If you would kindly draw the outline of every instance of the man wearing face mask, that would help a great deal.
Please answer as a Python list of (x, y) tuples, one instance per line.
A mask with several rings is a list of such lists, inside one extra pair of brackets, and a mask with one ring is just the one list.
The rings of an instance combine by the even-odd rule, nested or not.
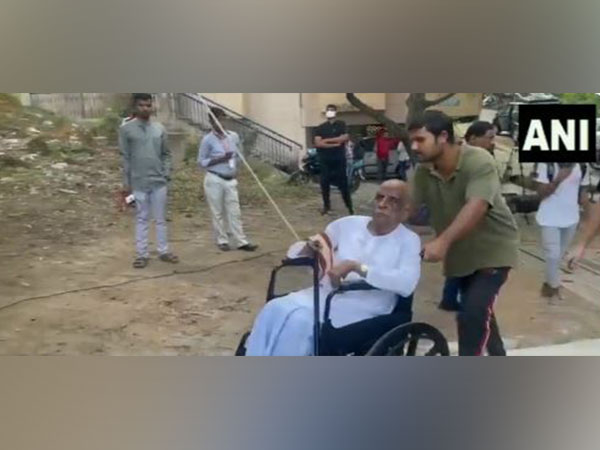
[(322, 214), (327, 214), (331, 211), (330, 194), (330, 188), (331, 184), (337, 185), (350, 215), (354, 214), (346, 171), (347, 166), (345, 152), (345, 144), (349, 139), (347, 132), (346, 124), (340, 120), (336, 120), (337, 112), (337, 107), (331, 104), (326, 107), (326, 113), (327, 121), (321, 124), (315, 131), (314, 143), (318, 153), (321, 173), (321, 189), (323, 200), (323, 205)]

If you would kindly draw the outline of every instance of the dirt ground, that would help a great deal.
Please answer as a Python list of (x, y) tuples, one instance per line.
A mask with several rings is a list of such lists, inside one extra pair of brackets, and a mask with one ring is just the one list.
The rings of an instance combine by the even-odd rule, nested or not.
[[(293, 239), (247, 173), (240, 178), (240, 192), (245, 228), (252, 241), (260, 245), (258, 253), (220, 252), (214, 245), (209, 215), (201, 192), (202, 178), (193, 167), (178, 168), (171, 190), (169, 233), (173, 251), (179, 255), (182, 263), (171, 266), (154, 258), (145, 270), (134, 270), (131, 265), (134, 254), (133, 211), (118, 212), (113, 196), (120, 183), (118, 149), (90, 141), (84, 147), (77, 142), (77, 128), (62, 120), (60, 130), (48, 131), (48, 137), (56, 140), (57, 149), (35, 148), (30, 142), (40, 131), (22, 131), (32, 123), (39, 128), (49, 119), (43, 113), (8, 110), (0, 127), (0, 325), (0, 355), (230, 355), (264, 302), (270, 270), (279, 262)], [(563, 304), (551, 307), (538, 295), (543, 265), (539, 259), (523, 252), (521, 268), (513, 272), (497, 303), (497, 317), (508, 347), (526, 347), (600, 337), (600, 305), (582, 290), (568, 290)], [(284, 184), (282, 178), (258, 164), (257, 170), (302, 238), (323, 229), (330, 219), (317, 214), (320, 203), (317, 187), (295, 188)], [(456, 340), (454, 315), (437, 309), (443, 284), (440, 265), (425, 264), (415, 299), (415, 319), (438, 326), (451, 342)], [(376, 184), (364, 184), (355, 195), (358, 213), (369, 214)], [(523, 224), (524, 244), (536, 248), (536, 227)], [(334, 208), (339, 214), (345, 212), (337, 193), (333, 192)], [(600, 286), (597, 275), (588, 284)]]
[[(243, 217), (248, 235), (261, 247), (256, 254), (236, 252), (222, 253), (213, 244), (209, 218), (203, 201), (192, 192), (194, 211), (173, 211), (170, 232), (173, 249), (181, 258), (180, 265), (172, 266), (153, 259), (145, 270), (131, 268), (133, 253), (133, 211), (118, 213), (109, 195), (101, 202), (92, 201), (95, 195), (83, 196), (80, 202), (50, 193), (35, 195), (25, 192), (2, 200), (2, 256), (0, 260), (0, 355), (231, 355), (242, 333), (248, 329), (264, 300), (269, 273), (293, 239), (268, 206), (244, 206)], [(569, 292), (563, 305), (549, 307), (538, 295), (542, 265), (538, 260), (523, 254), (522, 267), (513, 273), (500, 298), (497, 309), (500, 325), (509, 347), (534, 346), (600, 336), (600, 308)], [(438, 265), (425, 265), (415, 304), (415, 319), (438, 326), (451, 341), (456, 340), (454, 315), (436, 309), (443, 281)], [(319, 203), (317, 190), (301, 200), (280, 199), (280, 206), (302, 236), (321, 229), (328, 221), (317, 214)], [(375, 186), (362, 186), (356, 197), (361, 212), (368, 212), (370, 199)], [(335, 195), (337, 211), (344, 211)]]

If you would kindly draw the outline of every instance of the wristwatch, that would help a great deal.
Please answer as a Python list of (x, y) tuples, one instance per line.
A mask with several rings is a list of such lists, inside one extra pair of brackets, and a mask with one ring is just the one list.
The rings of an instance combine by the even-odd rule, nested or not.
[(364, 264), (361, 264), (359, 269), (359, 273), (363, 278), (367, 278), (366, 277), (368, 273), (368, 266)]

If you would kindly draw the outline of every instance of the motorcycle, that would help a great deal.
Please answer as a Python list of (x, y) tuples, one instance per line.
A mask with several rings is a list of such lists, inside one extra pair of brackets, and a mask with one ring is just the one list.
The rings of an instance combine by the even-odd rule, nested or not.
[[(320, 174), (320, 170), (318, 157), (316, 149), (312, 148), (307, 150), (307, 154), (302, 160), (302, 167), (290, 175), (289, 183), (301, 185), (311, 182), (319, 183)], [(364, 174), (364, 161), (362, 160), (357, 160), (348, 165), (347, 170), (348, 184), (352, 193), (353, 193), (359, 188), (361, 180), (365, 181)]]
[(319, 182), (320, 171), (318, 158), (316, 149), (312, 148), (307, 150), (307, 155), (302, 160), (302, 164), (300, 169), (292, 173), (290, 177), (289, 182), (293, 184), (307, 184), (311, 181), (315, 182)]
[(361, 182), (365, 180), (364, 175), (364, 160), (362, 159), (360, 160), (352, 161), (352, 163), (348, 165), (347, 174), (348, 172), (348, 183), (351, 193), (357, 192)]

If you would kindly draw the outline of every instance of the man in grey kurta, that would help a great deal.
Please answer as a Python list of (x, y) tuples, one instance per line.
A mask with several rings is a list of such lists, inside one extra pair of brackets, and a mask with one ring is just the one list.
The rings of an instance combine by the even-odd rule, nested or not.
[(150, 211), (155, 221), (159, 259), (165, 262), (178, 263), (178, 258), (169, 252), (165, 214), (167, 199), (167, 184), (170, 179), (171, 165), (171, 156), (166, 141), (167, 137), (164, 127), (159, 123), (151, 120), (152, 104), (152, 98), (150, 94), (134, 94), (134, 101), (136, 114), (135, 118), (123, 124), (119, 130), (119, 144), (123, 161), (123, 178), (124, 191), (128, 194), (133, 193), (136, 205), (136, 258), (133, 264), (135, 268), (145, 268), (149, 261), (148, 238)]

